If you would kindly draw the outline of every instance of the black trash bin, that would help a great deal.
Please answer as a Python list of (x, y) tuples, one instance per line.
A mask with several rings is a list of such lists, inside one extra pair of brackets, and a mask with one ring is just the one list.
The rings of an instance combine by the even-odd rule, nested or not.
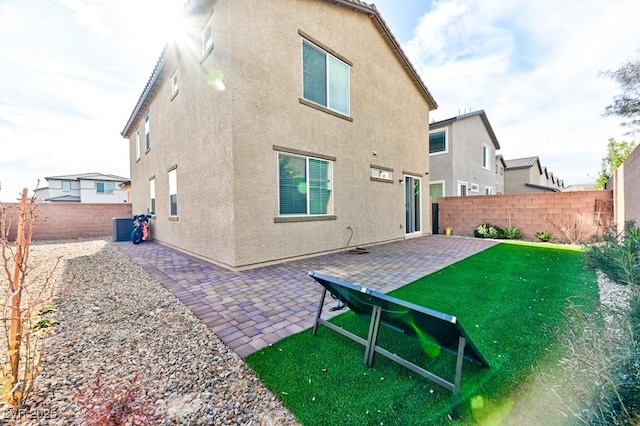
[(113, 241), (128, 241), (131, 239), (131, 235), (133, 231), (133, 221), (132, 217), (117, 217), (112, 219), (113, 223), (113, 235), (112, 237)]

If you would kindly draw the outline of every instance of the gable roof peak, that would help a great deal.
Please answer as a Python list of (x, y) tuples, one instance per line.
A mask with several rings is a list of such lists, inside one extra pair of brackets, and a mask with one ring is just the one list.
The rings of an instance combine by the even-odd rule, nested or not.
[(484, 125), (486, 130), (492, 141), (496, 150), (500, 150), (500, 145), (489, 121), (485, 111), (482, 109), (466, 113), (465, 113), (443, 120), (430, 123), (430, 128), (436, 128), (451, 124), (455, 122), (467, 119), (471, 117), (478, 116), (482, 121)]

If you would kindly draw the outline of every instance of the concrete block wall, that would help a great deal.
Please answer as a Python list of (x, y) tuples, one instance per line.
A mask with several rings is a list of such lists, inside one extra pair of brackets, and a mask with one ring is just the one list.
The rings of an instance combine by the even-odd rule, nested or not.
[[(132, 217), (132, 206), (128, 203), (105, 204), (69, 203), (37, 203), (38, 224), (31, 239), (37, 240), (71, 239), (113, 236), (113, 217)], [(20, 203), (5, 203), (7, 215), (11, 220), (11, 228), (9, 232), (9, 238), (12, 242), (15, 238), (19, 215)]]
[(556, 226), (569, 226), (571, 237), (579, 235), (586, 236), (596, 231), (599, 236), (611, 223), (613, 215), (613, 191), (607, 190), (562, 192), (554, 193), (529, 193), (465, 197), (446, 197), (438, 198), (439, 210), (439, 233), (445, 233), (445, 228), (451, 228), (454, 235), (472, 236), (475, 227), (480, 224), (486, 222), (506, 228), (511, 225), (521, 229), (524, 239), (536, 240), (535, 232), (550, 232), (554, 234), (554, 242), (570, 242)]
[(625, 161), (622, 168), (623, 174), (622, 181), (623, 192), (621, 195), (624, 199), (621, 209), (625, 212), (623, 217), (624, 221), (634, 220), (637, 226), (640, 226), (640, 148), (637, 147)]

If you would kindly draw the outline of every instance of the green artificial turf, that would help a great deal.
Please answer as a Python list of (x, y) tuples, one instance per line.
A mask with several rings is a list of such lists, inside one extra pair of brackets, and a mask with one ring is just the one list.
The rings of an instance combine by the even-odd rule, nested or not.
[[(590, 309), (597, 297), (598, 288), (594, 273), (584, 267), (582, 251), (537, 244), (516, 244), (502, 243), (407, 285), (391, 293), (395, 297), (455, 316), (491, 366), (487, 369), (464, 361), (459, 424), (470, 424), (500, 418), (508, 413), (534, 371), (552, 368), (562, 354), (562, 348), (554, 334), (566, 321), (564, 310), (569, 303)], [(447, 424), (452, 401), (452, 393), (377, 354), (373, 369), (363, 365), (364, 347), (321, 325), (315, 337), (309, 329), (248, 356), (246, 360), (262, 380), (304, 425), (412, 425)], [(401, 356), (453, 382), (456, 357), (447, 352), (435, 353), (431, 347), (389, 328), (381, 327), (379, 346), (392, 349)], [(349, 312), (332, 319), (336, 324), (366, 338), (369, 320)]]

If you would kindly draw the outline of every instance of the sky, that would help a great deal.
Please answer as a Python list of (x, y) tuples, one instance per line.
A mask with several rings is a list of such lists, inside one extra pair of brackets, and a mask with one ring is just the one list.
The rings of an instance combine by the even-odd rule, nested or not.
[[(554, 0), (379, 0), (373, 1), (440, 107), (430, 113), (430, 121), (444, 120), (466, 112), (484, 109), (500, 144), (500, 153), (507, 159), (537, 155), (545, 166), (568, 185), (595, 181), (609, 139), (638, 140), (637, 135), (629, 136), (617, 117), (602, 117), (603, 110), (622, 89), (600, 73), (617, 68), (628, 60), (640, 57), (640, 32), (637, 28), (640, 4), (637, 0), (587, 0), (558, 2)], [(46, 187), (46, 176), (92, 172), (129, 176), (128, 144), (120, 134), (148, 79), (182, 5), (182, 0), (0, 0), (0, 201), (15, 201), (23, 188)]]

